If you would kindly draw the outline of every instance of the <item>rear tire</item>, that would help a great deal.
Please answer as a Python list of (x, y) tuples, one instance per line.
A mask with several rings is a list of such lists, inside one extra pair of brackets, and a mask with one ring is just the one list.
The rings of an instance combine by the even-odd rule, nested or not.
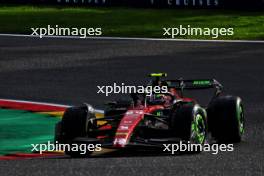
[(187, 105), (182, 105), (178, 107), (176, 107), (172, 114), (171, 119), (171, 128), (174, 134), (174, 136), (186, 142), (188, 141), (191, 143), (200, 144), (204, 144), (206, 140), (207, 134), (207, 119), (205, 110), (198, 105), (189, 105), (185, 104)]
[(242, 137), (244, 133), (245, 126), (244, 111), (242, 101), (239, 97), (229, 96), (222, 96), (213, 100), (209, 105), (207, 110), (208, 116), (209, 131), (211, 131), (213, 137), (220, 143), (235, 143), (240, 142)]

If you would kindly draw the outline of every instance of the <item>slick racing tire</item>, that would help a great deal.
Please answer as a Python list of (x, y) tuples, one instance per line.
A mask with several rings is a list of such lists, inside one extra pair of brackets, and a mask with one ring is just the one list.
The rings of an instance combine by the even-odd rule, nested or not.
[(63, 136), (61, 128), (61, 121), (59, 122), (55, 125), (55, 132), (54, 143), (59, 142), (57, 143), (61, 143), (62, 142), (63, 144), (63, 138), (62, 140)]
[(212, 136), (220, 143), (235, 143), (240, 142), (242, 137), (244, 133), (245, 125), (244, 110), (241, 98), (233, 96), (220, 96), (222, 97), (215, 98), (209, 105), (207, 111), (208, 115), (208, 119), (209, 131), (211, 131)]
[[(61, 143), (72, 145), (72, 140), (77, 137), (88, 137), (88, 131), (91, 127), (95, 125), (96, 124), (91, 124), (90, 119), (95, 117), (96, 116), (92, 113), (88, 112), (88, 109), (86, 105), (85, 106), (73, 107), (68, 108), (65, 112), (62, 119), (61, 123), (57, 125), (57, 128), (60, 128), (62, 135), (57, 139), (60, 139)], [(65, 154), (69, 155), (72, 157), (83, 157), (87, 156), (91, 154), (91, 152), (87, 152), (85, 155), (80, 153), (80, 151), (73, 151), (66, 149)], [(96, 123), (96, 122), (97, 121), (93, 122)]]
[(184, 142), (188, 142), (196, 144), (204, 144), (206, 140), (207, 136), (207, 119), (205, 110), (198, 105), (189, 104), (185, 104), (178, 107), (174, 108), (173, 112), (171, 116), (171, 128), (173, 132), (175, 137), (178, 138)]

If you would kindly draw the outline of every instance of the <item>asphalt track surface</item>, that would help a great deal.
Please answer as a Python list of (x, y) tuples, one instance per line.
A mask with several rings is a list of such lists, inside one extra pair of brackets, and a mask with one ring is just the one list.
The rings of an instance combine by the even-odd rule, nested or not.
[(109, 97), (97, 93), (97, 85), (109, 85), (114, 83), (141, 84), (147, 80), (145, 75), (151, 72), (167, 72), (170, 78), (215, 78), (224, 84), (226, 93), (241, 96), (244, 102), (246, 111), (246, 133), (242, 143), (235, 145), (235, 152), (221, 152), (216, 155), (206, 152), (198, 154), (178, 155), (174, 156), (150, 153), (134, 153), (120, 152), (84, 159), (71, 159), (66, 157), (47, 159), (36, 159), (9, 161), (0, 161), (0, 176), (18, 175), (37, 176), (56, 175), (60, 176), (73, 175), (164, 175), (264, 175), (264, 99), (264, 68), (264, 44), (244, 43), (179, 42), (165, 41), (101, 40), (57, 39), (44, 39), (20, 37), (0, 37), (0, 98), (18, 99), (67, 104), (79, 104), (83, 102), (88, 102), (100, 108), (104, 101), (116, 98), (121, 95), (116, 95)]

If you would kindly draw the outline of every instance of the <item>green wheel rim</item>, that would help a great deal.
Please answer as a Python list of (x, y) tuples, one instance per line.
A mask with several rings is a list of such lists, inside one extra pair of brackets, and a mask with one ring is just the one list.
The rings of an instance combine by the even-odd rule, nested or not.
[(202, 115), (201, 114), (197, 114), (195, 117), (195, 118), (192, 123), (191, 128), (191, 141), (195, 143), (202, 144), (204, 143), (206, 134), (206, 129), (205, 122)]
[(240, 105), (239, 105), (237, 113), (238, 122), (239, 128), (239, 132), (241, 136), (244, 132), (244, 114), (243, 107)]

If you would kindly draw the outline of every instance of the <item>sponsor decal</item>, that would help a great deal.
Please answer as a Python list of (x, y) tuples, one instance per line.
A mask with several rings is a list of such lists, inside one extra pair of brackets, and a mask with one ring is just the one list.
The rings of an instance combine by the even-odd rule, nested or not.
[(119, 146), (117, 145), (124, 146), (126, 143), (126, 139), (124, 138), (116, 138), (113, 143), (113, 144)]
[(128, 130), (129, 127), (127, 126), (120, 126), (120, 130)]

